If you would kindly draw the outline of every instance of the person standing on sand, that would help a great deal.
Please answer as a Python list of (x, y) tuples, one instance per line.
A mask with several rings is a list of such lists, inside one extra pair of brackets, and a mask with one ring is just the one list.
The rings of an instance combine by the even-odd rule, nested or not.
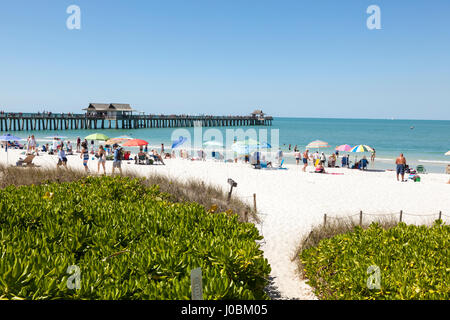
[(280, 147), (277, 153), (278, 164), (281, 166), (281, 163), (283, 159), (283, 152)]
[(405, 169), (406, 163), (406, 159), (403, 154), (402, 152), (399, 157), (396, 160), (396, 165), (397, 181), (399, 181), (399, 176), (401, 173), (402, 181), (403, 183), (404, 179)]
[(86, 173), (89, 173), (88, 163), (89, 159), (89, 153), (87, 143), (86, 144), (85, 142), (81, 144), (82, 148), (81, 151), (80, 158), (83, 159), (83, 165)]
[(59, 168), (62, 164), (66, 169), (67, 167), (67, 158), (63, 147), (61, 146), (59, 146), (58, 149), (58, 159), (57, 168)]
[(106, 174), (106, 170), (105, 166), (106, 162), (106, 152), (103, 146), (104, 145), (100, 145), (98, 152), (98, 174), (100, 171), (100, 166), (102, 165), (104, 173), (105, 176)]
[(373, 149), (371, 156), (371, 162), (373, 163), (375, 160), (376, 152), (374, 148)]
[(37, 144), (35, 138), (34, 134), (33, 136), (32, 134), (29, 142), (30, 151), (31, 153), (36, 152), (37, 154), (37, 150), (36, 148)]
[(79, 153), (80, 153), (81, 147), (80, 149), (81, 145), (81, 140), (79, 136), (77, 139), (76, 148), (76, 152)]
[(304, 166), (302, 170), (304, 172), (306, 172), (306, 169), (308, 165), (309, 154), (309, 150), (307, 148), (306, 150), (303, 154), (303, 162)]
[(300, 151), (299, 151), (296, 149), (295, 148), (294, 155), (294, 156), (296, 160), (296, 164), (299, 165), (299, 160), (300, 162), (301, 155)]
[(121, 166), (122, 158), (122, 152), (116, 143), (113, 145), (114, 153), (114, 158), (112, 171), (112, 175), (114, 175), (115, 168), (118, 168), (120, 172), (120, 175), (122, 175), (122, 170)]

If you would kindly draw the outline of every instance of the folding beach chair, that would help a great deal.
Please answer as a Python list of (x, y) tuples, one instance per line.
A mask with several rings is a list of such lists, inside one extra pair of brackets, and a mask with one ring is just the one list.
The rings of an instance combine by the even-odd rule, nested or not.
[(424, 166), (422, 165), (418, 165), (416, 168), (417, 173), (426, 173), (426, 170)]
[(18, 158), (20, 159), (16, 162), (16, 166), (21, 167), (25, 164), (27, 166), (34, 166), (34, 164), (32, 162), (35, 157), (35, 155), (29, 155), (24, 159)]

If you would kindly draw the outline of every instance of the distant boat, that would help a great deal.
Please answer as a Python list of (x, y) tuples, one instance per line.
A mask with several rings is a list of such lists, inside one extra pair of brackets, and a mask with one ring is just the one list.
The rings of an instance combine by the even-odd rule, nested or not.
[(411, 126), (410, 129), (412, 130), (416, 127), (413, 126)]

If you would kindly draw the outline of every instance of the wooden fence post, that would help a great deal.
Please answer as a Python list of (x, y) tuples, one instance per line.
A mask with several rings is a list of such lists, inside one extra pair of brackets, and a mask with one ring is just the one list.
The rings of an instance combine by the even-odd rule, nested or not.
[(324, 228), (326, 226), (327, 218), (327, 214), (324, 214)]
[(439, 218), (437, 219), (441, 220), (442, 215), (442, 211), (439, 211)]
[(360, 224), (359, 222), (360, 226), (362, 226), (363, 216), (363, 212), (361, 209), (360, 214)]
[(256, 193), (254, 193), (253, 196), (254, 209), (255, 213), (257, 212), (256, 197)]
[(400, 218), (399, 222), (402, 222), (403, 211), (401, 209), (400, 214)]

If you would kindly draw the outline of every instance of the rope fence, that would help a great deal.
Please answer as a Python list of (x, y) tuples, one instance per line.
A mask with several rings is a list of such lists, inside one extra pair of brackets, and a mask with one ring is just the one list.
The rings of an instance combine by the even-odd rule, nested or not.
[(350, 215), (343, 217), (335, 216), (331, 216), (325, 213), (323, 219), (323, 226), (326, 226), (328, 221), (331, 220), (347, 220), (356, 216), (359, 216), (359, 225), (362, 226), (364, 216), (379, 216), (377, 217), (395, 216), (399, 215), (399, 222), (403, 222), (403, 218), (404, 216), (427, 217), (438, 217), (438, 220), (442, 220), (442, 217), (445, 217), (450, 218), (450, 216), (443, 214), (441, 210), (437, 213), (429, 214), (417, 214), (407, 213), (402, 210), (398, 213), (389, 213), (381, 214), (365, 213), (362, 211), (356, 214)]

